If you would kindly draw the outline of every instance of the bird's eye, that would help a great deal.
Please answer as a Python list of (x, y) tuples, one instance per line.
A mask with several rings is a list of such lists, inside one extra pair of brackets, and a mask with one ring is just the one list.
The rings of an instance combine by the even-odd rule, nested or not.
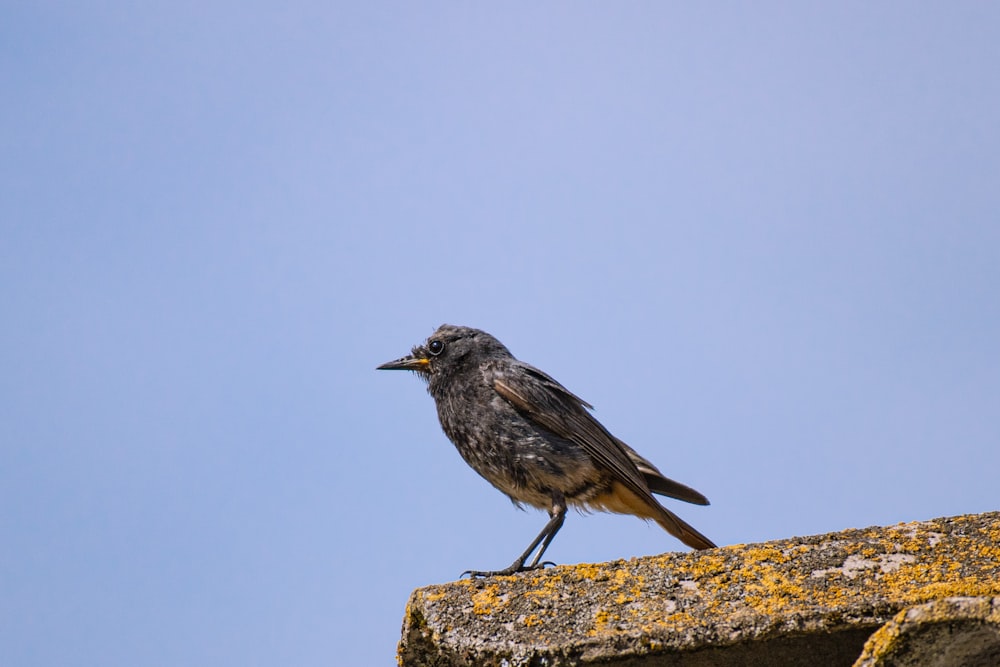
[(444, 348), (444, 343), (436, 339), (429, 342), (428, 346), (428, 350), (432, 356), (438, 356), (443, 352)]

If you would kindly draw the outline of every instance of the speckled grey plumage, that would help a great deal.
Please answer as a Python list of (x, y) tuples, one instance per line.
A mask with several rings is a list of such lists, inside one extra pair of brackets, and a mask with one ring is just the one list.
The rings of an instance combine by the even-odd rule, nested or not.
[[(542, 555), (563, 522), (567, 506), (632, 514), (655, 521), (690, 547), (710, 548), (716, 545), (654, 500), (653, 492), (698, 504), (709, 504), (699, 492), (663, 476), (656, 467), (606, 430), (589, 412), (589, 405), (542, 371), (515, 358), (498, 339), (479, 329), (443, 324), (426, 342), (413, 348), (411, 355), (385, 364), (378, 368), (416, 371), (428, 384), (428, 390), (435, 401), (441, 426), (468, 465), (518, 505), (525, 504), (549, 511), (550, 521), (525, 552), (510, 567), (497, 571), (470, 571), (474, 575), (504, 574), (539, 567)], [(524, 562), (541, 545), (530, 565)]]

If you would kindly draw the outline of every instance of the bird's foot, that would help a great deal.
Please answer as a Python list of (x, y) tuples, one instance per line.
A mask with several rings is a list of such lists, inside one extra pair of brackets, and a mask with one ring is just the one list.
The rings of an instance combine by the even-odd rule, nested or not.
[(524, 565), (523, 562), (515, 562), (508, 567), (501, 570), (491, 571), (468, 570), (462, 573), (461, 577), (469, 576), (471, 578), (483, 578), (497, 576), (510, 576), (514, 574), (542, 569), (549, 565), (553, 567), (557, 564), (551, 561), (545, 561), (540, 563), (528, 565)]

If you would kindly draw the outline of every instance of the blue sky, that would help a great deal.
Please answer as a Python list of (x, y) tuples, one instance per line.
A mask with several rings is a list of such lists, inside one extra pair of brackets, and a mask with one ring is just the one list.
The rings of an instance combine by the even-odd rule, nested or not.
[[(1000, 8), (992, 3), (664, 4), (221, 3), (6, 4), (0, 12), (0, 226), (0, 504), (0, 664), (13, 665), (389, 664), (410, 590), (456, 578), (463, 569), (505, 567), (542, 526), (544, 514), (518, 510), (464, 465), (438, 427), (431, 400), (416, 377), (374, 371), (446, 322), (481, 327), (592, 403), (601, 422), (672, 476), (706, 493), (713, 506), (668, 505), (721, 545), (997, 509), (1000, 427)], [(628, 517), (572, 514), (546, 556), (563, 563), (604, 561), (684, 548), (660, 529)]]

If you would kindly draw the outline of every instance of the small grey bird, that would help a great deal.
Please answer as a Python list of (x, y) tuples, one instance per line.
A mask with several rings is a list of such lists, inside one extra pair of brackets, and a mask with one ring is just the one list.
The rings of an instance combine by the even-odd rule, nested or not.
[[(564, 522), (567, 506), (632, 515), (655, 522), (687, 545), (698, 550), (716, 547), (710, 540), (656, 501), (653, 493), (700, 505), (709, 505), (707, 498), (697, 491), (663, 476), (658, 469), (601, 425), (588, 410), (593, 407), (540, 370), (515, 358), (501, 342), (483, 330), (443, 324), (425, 343), (414, 347), (410, 355), (378, 366), (381, 370), (413, 370), (428, 383), (428, 390), (435, 401), (441, 426), (467, 464), (520, 507), (524, 504), (549, 511), (550, 521), (509, 567), (495, 571), (467, 571), (470, 576), (504, 575), (544, 567), (541, 557)], [(537, 548), (534, 558), (525, 564)]]

